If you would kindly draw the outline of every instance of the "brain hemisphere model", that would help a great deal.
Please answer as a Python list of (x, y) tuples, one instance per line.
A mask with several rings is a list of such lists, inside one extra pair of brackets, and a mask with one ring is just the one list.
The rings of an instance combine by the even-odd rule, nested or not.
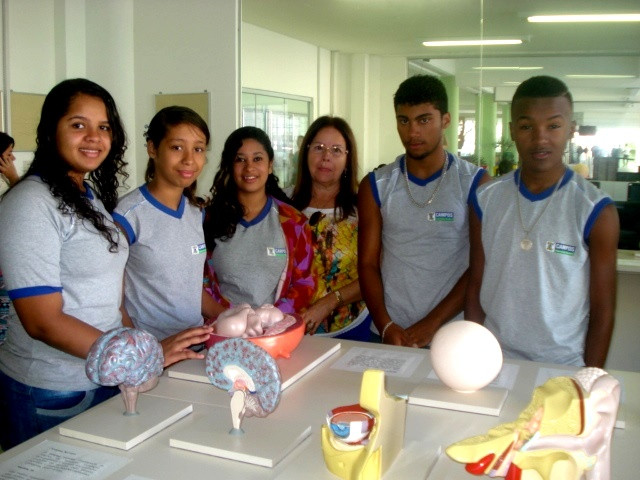
[(100, 336), (92, 346), (86, 360), (85, 370), (88, 378), (95, 383), (107, 386), (120, 386), (128, 414), (135, 414), (135, 406), (138, 393), (149, 390), (155, 386), (163, 370), (164, 359), (162, 347), (154, 336), (145, 331), (131, 328), (117, 328), (109, 331)]

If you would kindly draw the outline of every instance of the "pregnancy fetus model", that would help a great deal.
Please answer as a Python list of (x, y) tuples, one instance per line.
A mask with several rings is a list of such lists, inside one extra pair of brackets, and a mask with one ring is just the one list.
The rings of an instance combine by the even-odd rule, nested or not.
[(220, 314), (215, 323), (215, 332), (219, 335), (229, 337), (240, 337), (245, 338), (266, 335), (274, 335), (282, 332), (295, 323), (295, 318), (291, 316), (285, 316), (276, 306), (269, 304), (265, 304), (258, 308), (254, 309), (248, 304), (245, 303), (229, 309)]

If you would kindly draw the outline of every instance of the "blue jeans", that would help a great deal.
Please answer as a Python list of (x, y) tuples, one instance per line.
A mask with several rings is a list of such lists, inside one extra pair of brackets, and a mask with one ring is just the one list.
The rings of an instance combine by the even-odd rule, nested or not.
[(119, 393), (119, 389), (115, 387), (100, 387), (94, 390), (84, 391), (61, 391), (49, 390), (30, 386), (17, 381), (0, 371), (0, 445), (5, 451), (49, 429), (105, 400)]

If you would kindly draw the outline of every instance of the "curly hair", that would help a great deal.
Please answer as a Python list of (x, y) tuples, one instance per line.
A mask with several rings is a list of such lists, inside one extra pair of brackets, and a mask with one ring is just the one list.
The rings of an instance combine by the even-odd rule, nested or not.
[[(216, 239), (226, 240), (232, 238), (235, 233), (237, 225), (245, 214), (245, 209), (238, 199), (238, 193), (237, 186), (233, 178), (233, 166), (238, 150), (242, 147), (244, 140), (252, 139), (260, 143), (264, 148), (269, 158), (269, 163), (273, 162), (274, 156), (274, 151), (268, 136), (264, 131), (256, 127), (247, 126), (238, 129), (231, 133), (225, 142), (221, 156), (221, 161), (219, 169), (214, 178), (213, 184), (210, 190), (212, 197), (210, 204), (205, 209), (204, 231), (207, 250), (214, 250)], [(289, 204), (289, 199), (278, 185), (278, 177), (270, 172), (265, 186), (266, 194)]]
[(111, 213), (117, 204), (118, 194), (117, 190), (121, 183), (119, 177), (124, 181), (129, 177), (125, 169), (124, 153), (126, 149), (126, 135), (114, 99), (104, 88), (89, 80), (81, 78), (63, 80), (47, 94), (42, 107), (41, 116), (37, 129), (36, 142), (37, 146), (34, 155), (34, 159), (23, 178), (32, 175), (37, 175), (47, 184), (52, 195), (59, 200), (58, 208), (63, 214), (74, 215), (81, 219), (89, 221), (109, 243), (109, 251), (116, 252), (118, 247), (118, 232), (115, 226), (110, 226), (103, 214), (95, 208), (69, 175), (71, 167), (59, 152), (56, 135), (59, 122), (68, 111), (72, 101), (79, 95), (86, 95), (100, 99), (104, 103), (111, 132), (111, 147), (107, 156), (97, 169), (89, 173), (88, 180), (94, 193), (103, 203), (107, 211)]
[[(151, 142), (156, 149), (167, 134), (170, 128), (184, 124), (192, 126), (201, 131), (206, 139), (206, 145), (209, 145), (210, 137), (210, 131), (205, 121), (200, 115), (190, 108), (182, 106), (170, 106), (162, 109), (156, 113), (150, 122), (144, 135), (147, 142)], [(197, 180), (183, 190), (183, 194), (191, 204), (202, 209), (205, 204), (205, 200), (196, 195), (197, 187)], [(145, 174), (145, 180), (148, 184), (153, 178), (155, 173), (155, 163), (153, 159), (149, 158)]]
[(298, 175), (291, 199), (293, 206), (300, 210), (309, 206), (311, 199), (312, 181), (308, 163), (308, 156), (311, 142), (323, 128), (335, 128), (345, 140), (347, 153), (345, 173), (340, 177), (340, 187), (335, 203), (335, 207), (340, 213), (340, 221), (355, 213), (357, 201), (358, 171), (358, 162), (357, 147), (354, 135), (351, 128), (345, 120), (339, 117), (327, 116), (321, 116), (314, 121), (307, 130), (301, 145), (299, 155)]

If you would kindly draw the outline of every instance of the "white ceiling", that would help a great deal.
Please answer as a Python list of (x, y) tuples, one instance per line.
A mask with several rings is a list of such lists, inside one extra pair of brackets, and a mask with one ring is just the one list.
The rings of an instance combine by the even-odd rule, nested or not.
[[(461, 89), (461, 108), (473, 109), (473, 93), (481, 89), (495, 93), (497, 100), (508, 101), (515, 87), (505, 82), (519, 82), (533, 75), (550, 75), (562, 78), (569, 86), (576, 101), (576, 112), (580, 123), (602, 126), (640, 126), (640, 23), (578, 24), (533, 24), (526, 21), (528, 15), (575, 13), (640, 13), (640, 0), (535, 0), (370, 0), (242, 0), (243, 21), (334, 51), (405, 57), (411, 61), (410, 72), (424, 71), (442, 74), (454, 74)], [(486, 38), (523, 38), (524, 44), (515, 46), (426, 48), (420, 44), (426, 40), (478, 38), (482, 35)], [(629, 79), (566, 79), (566, 74), (603, 74), (634, 75)], [(542, 66), (543, 70), (499, 71), (475, 70), (471, 67), (480, 66)]]

